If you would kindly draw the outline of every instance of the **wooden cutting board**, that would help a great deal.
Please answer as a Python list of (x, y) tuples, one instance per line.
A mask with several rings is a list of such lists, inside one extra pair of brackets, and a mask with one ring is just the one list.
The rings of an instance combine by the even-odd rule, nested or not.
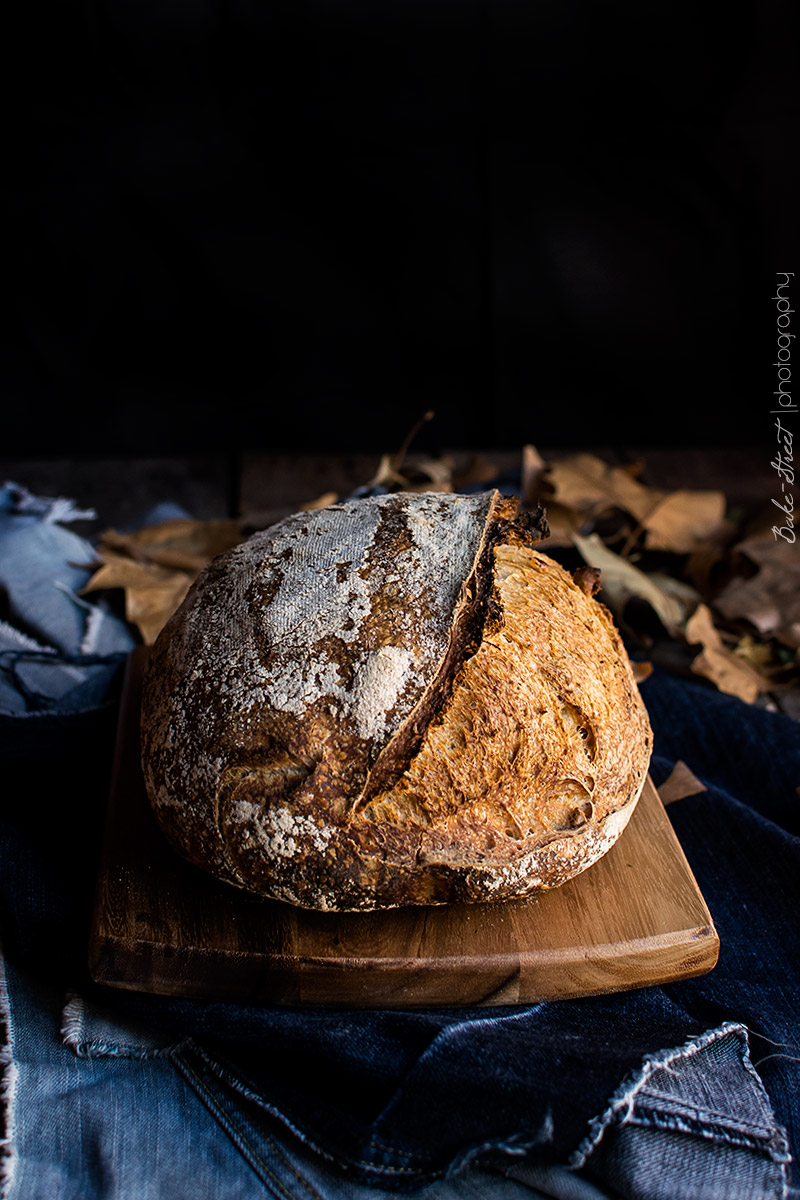
[(144, 650), (131, 656), (123, 697), (116, 758), (100, 864), (89, 950), (90, 971), (98, 983), (152, 993), (268, 1004), (379, 1007), (504, 1005), (612, 992), (668, 982), (706, 972), (716, 964), (719, 945), (712, 919), (650, 779), (625, 832), (607, 855), (565, 886), (524, 901), (391, 910), (375, 914), (321, 914), (262, 899), (211, 878), (179, 857), (165, 841), (150, 810), (139, 764), (139, 711)]

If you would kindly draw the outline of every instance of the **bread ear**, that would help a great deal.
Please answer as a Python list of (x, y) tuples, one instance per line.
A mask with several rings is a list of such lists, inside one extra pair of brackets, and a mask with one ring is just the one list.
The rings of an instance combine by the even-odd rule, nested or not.
[(375, 796), (390, 789), (404, 773), (412, 757), (418, 752), (430, 723), (440, 716), (451, 697), (457, 678), (466, 660), (477, 651), (485, 635), (487, 623), (497, 622), (499, 616), (494, 585), (494, 555), (498, 544), (535, 545), (549, 533), (542, 506), (532, 513), (522, 508), (517, 497), (507, 497), (496, 491), (490, 494), (472, 564), (461, 586), (452, 614), (443, 653), (429, 681), (409, 713), (400, 723), (378, 755), (370, 770), (361, 793), (355, 800), (351, 811), (353, 815), (366, 807)]

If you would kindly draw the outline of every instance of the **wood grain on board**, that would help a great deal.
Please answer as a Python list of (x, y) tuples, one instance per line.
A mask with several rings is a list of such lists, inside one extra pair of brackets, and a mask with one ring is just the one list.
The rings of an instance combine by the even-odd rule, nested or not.
[(710, 915), (652, 783), (648, 780), (628, 828), (610, 852), (580, 876), (558, 889), (516, 902), (399, 909), (378, 913), (318, 914), (264, 899), (222, 883), (180, 858), (163, 839), (148, 803), (139, 766), (139, 709), (143, 650), (131, 657), (121, 713), (116, 762), (100, 864), (89, 952), (91, 975), (101, 984), (155, 993), (254, 1003), (398, 1008), (428, 1006), (504, 1005), (612, 992), (668, 982), (709, 971), (717, 961), (718, 941)]

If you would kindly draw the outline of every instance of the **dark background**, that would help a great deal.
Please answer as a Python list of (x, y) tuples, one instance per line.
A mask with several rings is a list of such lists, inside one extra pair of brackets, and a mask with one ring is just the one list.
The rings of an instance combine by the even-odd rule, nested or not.
[(17, 98), (9, 131), (10, 211), (2, 363), (10, 431), (5, 456), (291, 450), (346, 452), (392, 449), (422, 411), (437, 411), (419, 445), (494, 446), (541, 444), (771, 445), (776, 270), (797, 270), (798, 9), (789, 0), (740, 5), (422, 0), (105, 0), (79, 12), (67, 5), (48, 15), (49, 34), (61, 52)]

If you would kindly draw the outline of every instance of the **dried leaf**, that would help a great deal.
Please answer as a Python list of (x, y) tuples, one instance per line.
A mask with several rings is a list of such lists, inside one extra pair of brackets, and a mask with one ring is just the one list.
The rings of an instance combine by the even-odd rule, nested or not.
[[(439, 459), (427, 459), (416, 464), (412, 470), (406, 473), (411, 476), (411, 483), (413, 490), (448, 491), (453, 492), (453, 461), (447, 457)], [(422, 476), (422, 479), (414, 479), (414, 475)]]
[(105, 550), (126, 554), (134, 559), (183, 570), (196, 571), (217, 554), (239, 543), (242, 539), (238, 521), (224, 519), (204, 521), (180, 518), (147, 526), (132, 533), (120, 533), (115, 530), (107, 530), (101, 536), (97, 549), (102, 559)]
[(692, 586), (683, 580), (660, 571), (652, 571), (647, 573), (647, 577), (658, 587), (660, 591), (676, 600), (682, 609), (684, 618), (688, 617), (702, 600), (701, 594)]
[(614, 553), (594, 533), (584, 537), (574, 533), (571, 538), (586, 563), (600, 569), (603, 598), (619, 619), (629, 599), (635, 596), (642, 598), (650, 604), (669, 633), (677, 637), (684, 618), (684, 612), (681, 603), (662, 589), (649, 577), (627, 560)]
[(737, 696), (751, 704), (761, 692), (768, 689), (770, 683), (755, 667), (727, 648), (713, 622), (711, 611), (706, 605), (700, 604), (687, 623), (684, 636), (689, 644), (700, 644), (704, 648), (692, 663), (692, 670), (714, 682), (720, 691)]
[(193, 581), (188, 576), (175, 573), (160, 586), (154, 585), (126, 591), (126, 618), (139, 629), (145, 645), (152, 645), (166, 622), (177, 609), (185, 597)]
[(390, 489), (399, 483), (402, 485), (405, 481), (398, 472), (395, 466), (395, 456), (387, 454), (383, 454), (380, 459), (378, 467), (374, 476), (367, 486), (370, 487), (376, 486), (381, 487), (385, 487)]
[(622, 508), (641, 521), (656, 504), (660, 496), (650, 496), (649, 490), (635, 480), (624, 469), (611, 467), (596, 456), (586, 453), (578, 453), (553, 462), (549, 465), (549, 482), (554, 490), (554, 500), (585, 516), (596, 516), (612, 507)]
[(105, 551), (102, 561), (81, 591), (81, 595), (98, 590), (147, 586), (150, 580), (162, 582), (176, 572), (153, 564), (147, 564)]
[(124, 589), (126, 618), (139, 629), (145, 644), (152, 644), (163, 625), (182, 601), (196, 573), (173, 570), (151, 563), (145, 563), (108, 552), (103, 563), (82, 590), (82, 594), (94, 591), (119, 588)]
[(725, 498), (723, 492), (679, 490), (668, 492), (648, 487), (634, 478), (628, 469), (610, 466), (594, 455), (580, 453), (552, 463), (549, 469), (549, 481), (554, 490), (553, 500), (582, 515), (584, 519), (595, 518), (612, 508), (619, 508), (629, 513), (646, 533), (646, 547), (678, 553), (689, 553), (709, 538), (716, 535), (724, 522)]
[(239, 543), (244, 538), (238, 522), (227, 520), (201, 521), (178, 519), (147, 526), (129, 535), (110, 530), (103, 534), (98, 545), (99, 566), (83, 589), (83, 593), (106, 589), (122, 588), (125, 593), (126, 618), (139, 629), (145, 644), (152, 644), (160, 630), (181, 602), (199, 571), (211, 558)]
[(708, 540), (716, 537), (725, 526), (725, 495), (719, 491), (692, 491), (681, 489), (666, 494), (649, 514), (644, 522), (647, 530), (647, 545), (649, 549), (671, 551), (677, 553), (690, 553)]
[(776, 540), (770, 530), (742, 541), (734, 548), (760, 569), (750, 578), (734, 577), (714, 600), (715, 608), (728, 619), (744, 619), (765, 636), (773, 636), (793, 648), (800, 647), (800, 556), (798, 548), (780, 539)]
[(366, 487), (382, 486), (390, 490), (413, 490), (408, 487), (409, 482), (405, 475), (400, 473), (412, 442), (422, 426), (434, 418), (434, 412), (430, 410), (424, 413), (407, 433), (398, 451), (391, 455), (385, 454), (381, 457), (377, 472)]
[(666, 806), (681, 799), (707, 791), (707, 787), (694, 774), (684, 761), (678, 760), (675, 764), (670, 774), (658, 790), (662, 803)]
[(453, 462), (449, 459), (424, 460), (417, 463), (410, 463), (401, 470), (397, 466), (396, 456), (382, 455), (376, 474), (367, 486), (381, 486), (390, 491), (439, 491), (452, 492)]
[(684, 577), (690, 581), (700, 594), (707, 596), (714, 590), (713, 580), (718, 569), (724, 568), (729, 556), (729, 550), (724, 539), (715, 537), (704, 542), (692, 551), (685, 565), (683, 572)]

